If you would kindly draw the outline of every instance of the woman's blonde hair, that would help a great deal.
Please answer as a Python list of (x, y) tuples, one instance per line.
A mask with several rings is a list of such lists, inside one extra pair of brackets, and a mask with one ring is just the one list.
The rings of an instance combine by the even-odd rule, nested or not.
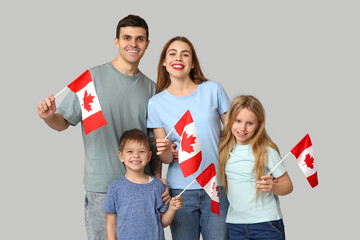
[(156, 87), (156, 93), (158, 93), (162, 91), (167, 88), (170, 84), (171, 83), (169, 74), (166, 69), (167, 68), (163, 66), (163, 62), (166, 57), (166, 54), (169, 47), (174, 41), (180, 41), (184, 42), (189, 45), (192, 55), (192, 62), (194, 65), (193, 69), (190, 72), (190, 77), (194, 83), (199, 84), (207, 80), (203, 74), (200, 65), (195, 49), (192, 43), (185, 37), (180, 36), (176, 36), (168, 41), (165, 45), (161, 53), (158, 65), (158, 73)]
[[(226, 115), (226, 119), (224, 125), (224, 129), (221, 133), (219, 148), (219, 179), (227, 192), (228, 187), (225, 173), (225, 169), (230, 153), (233, 149), (236, 143), (236, 139), (232, 133), (231, 129), (240, 110), (245, 108), (256, 115), (258, 122), (258, 126), (250, 142), (253, 152), (255, 160), (253, 169), (253, 173), (255, 172), (257, 182), (262, 179), (260, 177), (266, 174), (267, 164), (267, 147), (269, 146), (279, 152), (278, 146), (274, 143), (268, 135), (265, 129), (265, 111), (260, 101), (255, 97), (248, 95), (242, 95), (235, 98), (231, 105), (229, 110)], [(256, 197), (258, 197), (261, 192), (257, 190)]]

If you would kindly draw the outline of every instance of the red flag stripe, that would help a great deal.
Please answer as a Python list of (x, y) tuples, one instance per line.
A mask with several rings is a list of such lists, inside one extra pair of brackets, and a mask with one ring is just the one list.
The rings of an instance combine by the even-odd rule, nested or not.
[(83, 125), (85, 133), (86, 134), (87, 134), (107, 124), (106, 120), (105, 119), (101, 110), (91, 115), (90, 116), (83, 120)]
[(92, 78), (90, 73), (89, 70), (87, 70), (76, 79), (68, 85), (68, 88), (74, 92), (76, 93), (80, 90), (84, 88), (88, 83), (92, 81)]
[(214, 164), (213, 163), (203, 171), (196, 179), (201, 186), (204, 187), (215, 175), (216, 177), (216, 173)]
[(211, 209), (213, 213), (220, 215), (220, 209), (219, 202), (217, 202), (213, 200), (211, 200)]
[(190, 158), (180, 163), (179, 163), (184, 176), (185, 177), (187, 177), (192, 174), (196, 172), (198, 169), (201, 163), (202, 157), (202, 153), (201, 151), (197, 153), (197, 154)]
[(297, 158), (301, 155), (302, 152), (309, 147), (312, 146), (312, 143), (310, 138), (308, 134), (306, 134), (306, 136), (291, 150), (292, 154)]
[(189, 110), (187, 110), (187, 111), (177, 123), (174, 127), (177, 133), (181, 136), (183, 132), (184, 127), (188, 124), (192, 122), (193, 122), (193, 120)]
[(312, 188), (316, 187), (318, 185), (318, 181), (317, 172), (314, 173), (314, 174), (308, 177), (307, 178), (308, 181)]

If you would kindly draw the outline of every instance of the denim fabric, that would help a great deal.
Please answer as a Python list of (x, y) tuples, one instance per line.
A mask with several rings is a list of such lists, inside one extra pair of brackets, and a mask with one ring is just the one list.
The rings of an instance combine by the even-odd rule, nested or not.
[(252, 224), (228, 224), (229, 232), (230, 236), (230, 240), (285, 240), (285, 232), (284, 227), (283, 220), (272, 221)]
[[(195, 190), (187, 190), (182, 194), (183, 206), (181, 209), (177, 210), (173, 221), (170, 226), (172, 237), (173, 240), (198, 240), (201, 232), (203, 240), (223, 240), (228, 239), (228, 230), (225, 221), (228, 208), (228, 202), (226, 196), (222, 187), (219, 187), (220, 209), (220, 216), (211, 212), (211, 199), (203, 189)], [(176, 196), (183, 190), (177, 189), (170, 189), (170, 196)]]
[(103, 240), (107, 238), (106, 233), (106, 213), (102, 210), (106, 197), (106, 193), (102, 193), (92, 192), (87, 191), (85, 198), (85, 223), (87, 234), (88, 240)]

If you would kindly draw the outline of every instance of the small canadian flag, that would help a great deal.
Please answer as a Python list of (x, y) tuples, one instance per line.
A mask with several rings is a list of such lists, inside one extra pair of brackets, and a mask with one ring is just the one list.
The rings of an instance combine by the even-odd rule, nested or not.
[(318, 185), (318, 182), (317, 171), (315, 167), (313, 149), (311, 140), (308, 134), (306, 134), (306, 135), (291, 151), (291, 152), (297, 159), (298, 164), (301, 169), (307, 178), (307, 179), (311, 186), (313, 188)]
[(87, 70), (67, 86), (70, 90), (77, 94), (81, 106), (82, 114), (83, 125), (85, 134), (87, 134), (107, 124), (107, 123), (103, 115), (101, 107), (96, 93), (94, 84), (89, 70)]
[(217, 182), (215, 166), (212, 162), (196, 179), (199, 184), (203, 187), (206, 193), (210, 196), (211, 200), (211, 209), (213, 213), (220, 215), (219, 195)]
[(176, 131), (181, 137), (181, 142), (179, 150), (179, 161), (180, 167), (184, 176), (187, 177), (197, 171), (199, 167), (202, 160), (202, 154), (199, 140), (197, 134), (195, 126), (191, 114), (188, 109), (179, 121), (178, 121), (174, 127)]

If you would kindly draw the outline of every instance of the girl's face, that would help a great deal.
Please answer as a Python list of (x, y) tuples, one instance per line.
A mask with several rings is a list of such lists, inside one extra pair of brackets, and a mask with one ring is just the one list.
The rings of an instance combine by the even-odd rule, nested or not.
[(241, 109), (236, 117), (231, 129), (232, 134), (234, 135), (236, 139), (236, 143), (239, 145), (245, 145), (249, 144), (256, 131), (258, 128), (258, 120), (255, 114), (251, 111), (245, 108), (244, 108), (242, 109)]
[(163, 61), (163, 65), (166, 69), (170, 76), (171, 77), (179, 78), (183, 78), (188, 77), (192, 68), (194, 68), (194, 65), (192, 61), (192, 52), (190, 46), (186, 43), (182, 41), (177, 40), (170, 44), (169, 48), (167, 49), (165, 57)]

